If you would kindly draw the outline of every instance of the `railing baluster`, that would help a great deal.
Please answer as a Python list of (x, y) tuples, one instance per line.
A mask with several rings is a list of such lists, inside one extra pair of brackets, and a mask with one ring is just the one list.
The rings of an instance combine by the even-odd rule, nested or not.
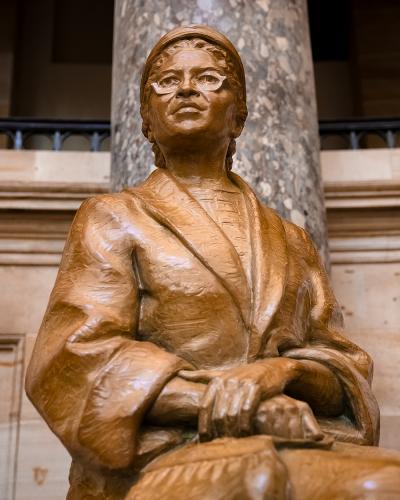
[(23, 134), (21, 130), (16, 130), (14, 136), (14, 149), (17, 150), (21, 150), (23, 147)]
[(394, 148), (396, 145), (396, 137), (395, 133), (391, 130), (388, 130), (386, 133), (386, 144), (388, 148)]
[(90, 149), (92, 152), (96, 152), (100, 150), (101, 143), (101, 139), (100, 135), (96, 130), (91, 136), (91, 144)]
[(52, 150), (55, 151), (60, 151), (62, 146), (62, 135), (60, 131), (58, 130), (56, 130), (53, 135), (53, 139)]
[(351, 131), (350, 134), (350, 143), (351, 149), (355, 150), (359, 149), (359, 133), (358, 135), (355, 131)]

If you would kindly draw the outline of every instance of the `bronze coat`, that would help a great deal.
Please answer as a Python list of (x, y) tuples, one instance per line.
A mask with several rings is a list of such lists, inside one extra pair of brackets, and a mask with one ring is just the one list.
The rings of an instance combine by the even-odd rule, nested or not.
[(142, 428), (144, 416), (166, 383), (182, 368), (212, 368), (250, 362), (263, 357), (283, 356), (317, 361), (330, 368), (341, 381), (347, 399), (346, 414), (340, 418), (321, 421), (322, 428), (337, 438), (361, 444), (377, 444), (379, 411), (370, 389), (372, 366), (369, 356), (341, 335), (342, 317), (316, 252), (307, 234), (300, 228), (282, 219), (272, 210), (260, 204), (251, 189), (235, 174), (229, 175), (245, 194), (251, 229), (252, 279), (248, 282), (236, 251), (219, 227), (167, 170), (157, 170), (142, 185), (117, 194), (103, 195), (86, 200), (79, 210), (72, 225), (56, 281), (28, 370), (27, 391), (33, 403), (70, 452), (76, 464), (97, 464), (101, 470), (131, 470), (145, 462), (140, 457), (150, 458), (180, 441), (172, 431), (152, 452), (152, 430)]

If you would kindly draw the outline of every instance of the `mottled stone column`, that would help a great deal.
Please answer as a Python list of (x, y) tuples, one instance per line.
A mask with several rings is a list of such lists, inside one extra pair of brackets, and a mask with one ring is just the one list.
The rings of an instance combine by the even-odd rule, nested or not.
[(197, 23), (213, 26), (228, 36), (238, 49), (244, 63), (247, 79), (249, 115), (243, 134), (239, 140), (234, 169), (250, 183), (264, 201), (285, 217), (308, 230), (327, 263), (325, 213), (319, 163), (319, 144), (312, 63), (308, 27), (306, 0), (153, 0), (149, 3), (138, 0), (116, 0), (113, 82), (113, 136), (112, 177), (114, 189), (139, 182), (147, 176), (153, 164), (151, 150), (141, 133), (141, 123), (139, 111), (139, 83), (144, 61), (149, 51), (162, 34), (178, 25)]

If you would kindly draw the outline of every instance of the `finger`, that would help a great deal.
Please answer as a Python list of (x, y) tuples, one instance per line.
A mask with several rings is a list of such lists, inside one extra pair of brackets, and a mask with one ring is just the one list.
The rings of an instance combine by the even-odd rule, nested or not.
[(243, 391), (243, 387), (237, 384), (234, 391), (231, 394), (227, 411), (226, 422), (227, 426), (227, 430), (230, 436), (236, 437), (240, 435), (240, 424), (239, 420), (240, 416), (240, 411), (246, 398), (247, 394)]
[(190, 381), (204, 383), (208, 383), (213, 379), (221, 375), (223, 371), (217, 370), (196, 370), (192, 371), (188, 370), (180, 370), (178, 373), (179, 376), (184, 379)]
[(303, 413), (302, 418), (303, 431), (305, 439), (312, 439), (316, 441), (323, 439), (324, 435), (320, 428), (320, 427), (313, 414), (308, 410)]
[(258, 434), (262, 434), (269, 435), (272, 433), (271, 420), (270, 416), (273, 412), (274, 402), (270, 400), (263, 401), (258, 407), (256, 414), (254, 417), (255, 425), (255, 429)]
[(211, 415), (211, 423), (210, 425), (212, 437), (214, 438), (222, 436), (221, 422), (222, 422), (224, 413), (223, 402), (226, 396), (225, 391), (223, 385), (216, 393), (215, 395), (213, 407)]
[(227, 436), (232, 435), (232, 427), (235, 423), (235, 419), (230, 418), (228, 412), (231, 400), (238, 391), (238, 383), (232, 380), (224, 382), (220, 390), (216, 395), (213, 411), (212, 419), (213, 421), (212, 425), (214, 437)]
[(239, 415), (239, 424), (241, 435), (249, 435), (252, 431), (253, 426), (252, 420), (260, 402), (261, 396), (261, 392), (259, 386), (256, 384), (248, 384), (244, 386), (245, 388), (245, 392), (246, 396), (242, 402), (242, 404)]
[(287, 437), (294, 439), (304, 439), (306, 438), (304, 430), (303, 425), (302, 415), (298, 412), (291, 415), (288, 415), (288, 419), (287, 424), (288, 432)]
[(200, 405), (198, 421), (198, 428), (199, 436), (201, 441), (206, 441), (212, 439), (212, 431), (211, 427), (212, 421), (212, 415), (215, 397), (218, 389), (217, 385), (212, 382), (207, 388), (205, 395), (203, 397)]
[(274, 408), (274, 412), (271, 414), (269, 419), (272, 430), (271, 434), (276, 436), (283, 437), (289, 437), (289, 432), (290, 434), (288, 423), (288, 418), (283, 406), (278, 401)]

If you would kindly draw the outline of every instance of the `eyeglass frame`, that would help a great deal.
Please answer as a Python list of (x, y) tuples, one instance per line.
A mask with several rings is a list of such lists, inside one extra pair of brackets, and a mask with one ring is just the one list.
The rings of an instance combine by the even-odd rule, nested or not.
[[(199, 87), (199, 85), (194, 85), (194, 88), (200, 92), (209, 92), (207, 91), (215, 92), (219, 90), (227, 79), (227, 75), (222, 75), (213, 69), (212, 76), (216, 77), (219, 81), (217, 88), (208, 89)], [(175, 93), (181, 87), (185, 80), (181, 80), (178, 85), (174, 88), (166, 90), (161, 89), (158, 82), (151, 82), (151, 86), (157, 95), (166, 95)], [(204, 73), (210, 72), (210, 70), (206, 70), (199, 75), (206, 74)], [(190, 79), (191, 83), (194, 78), (198, 76), (197, 74), (195, 77), (191, 77)]]

